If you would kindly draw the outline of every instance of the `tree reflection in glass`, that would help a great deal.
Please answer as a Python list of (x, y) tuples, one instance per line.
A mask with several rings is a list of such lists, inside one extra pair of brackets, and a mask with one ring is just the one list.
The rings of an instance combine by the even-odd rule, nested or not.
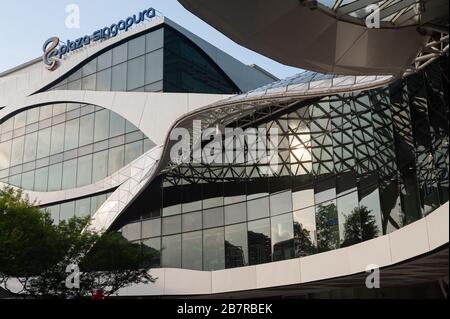
[(318, 252), (323, 252), (339, 248), (339, 237), (338, 214), (336, 204), (332, 202), (328, 204), (323, 204), (319, 205), (316, 209), (317, 213), (316, 215), (317, 233), (317, 244)]
[(375, 217), (373, 215), (371, 210), (364, 206), (360, 207), (352, 210), (351, 214), (347, 216), (344, 225), (344, 240), (341, 246), (344, 247), (349, 246), (368, 240), (372, 239), (376, 237), (379, 231)]

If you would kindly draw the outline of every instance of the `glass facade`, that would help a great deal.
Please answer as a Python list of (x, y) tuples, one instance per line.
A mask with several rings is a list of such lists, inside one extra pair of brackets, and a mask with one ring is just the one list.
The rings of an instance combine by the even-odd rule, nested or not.
[[(438, 61), (421, 72), (380, 89), (327, 96), (294, 106), (284, 112), (257, 122), (257, 127), (277, 127), (279, 131), (279, 169), (274, 176), (265, 176), (252, 164), (242, 166), (224, 165), (178, 167), (159, 176), (125, 212), (113, 226), (131, 241), (152, 242), (155, 249), (161, 246), (161, 266), (203, 270), (213, 270), (265, 263), (310, 255), (356, 244), (394, 231), (425, 216), (448, 200), (448, 93), (444, 88), (449, 83), (443, 75), (446, 69), (444, 61)], [(140, 231), (130, 236), (123, 230), (135, 223)], [(143, 232), (145, 223), (155, 223), (153, 232)]]
[(137, 158), (155, 145), (147, 138), (132, 124), (115, 113), (97, 106), (71, 103), (64, 103), (39, 106), (23, 111), (8, 119), (0, 125), (0, 180), (11, 185), (38, 192), (56, 191), (81, 187), (97, 182), (114, 173)]
[(199, 48), (184, 36), (167, 25), (149, 31), (125, 42), (121, 43), (105, 52), (101, 53), (97, 56), (87, 60), (82, 66), (75, 69), (70, 75), (53, 85), (51, 89), (60, 90), (122, 91), (131, 92), (167, 92), (228, 94), (239, 93), (239, 90), (218, 66)]

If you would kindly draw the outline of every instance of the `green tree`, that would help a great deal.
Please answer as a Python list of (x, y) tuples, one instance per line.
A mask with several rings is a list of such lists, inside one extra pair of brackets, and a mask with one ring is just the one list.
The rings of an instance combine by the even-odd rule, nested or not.
[(351, 214), (347, 216), (344, 225), (344, 239), (342, 243), (342, 247), (353, 245), (377, 237), (379, 230), (374, 216), (373, 215), (371, 210), (364, 206), (360, 206), (362, 207), (357, 207), (352, 210)]
[(339, 232), (337, 206), (333, 203), (325, 205), (319, 205), (316, 215), (317, 241), (317, 246), (318, 252), (323, 252), (339, 248)]
[[(16, 191), (10, 188), (6, 188), (0, 191), (0, 286), (16, 296), (20, 296), (40, 298), (63, 298), (73, 294), (79, 297), (89, 296), (95, 289), (102, 289), (107, 296), (113, 294), (121, 288), (134, 283), (148, 283), (156, 281), (144, 266), (154, 257), (154, 253), (143, 250), (140, 244), (133, 244), (129, 242), (116, 232), (107, 232), (100, 237), (97, 233), (81, 232), (89, 222), (89, 218), (73, 218), (55, 225), (47, 212), (41, 210), (33, 203), (23, 196), (21, 191)], [(79, 289), (72, 289), (66, 285), (66, 279), (70, 274), (66, 272), (69, 265), (78, 265), (80, 272)], [(16, 286), (13, 290), (11, 286), (13, 281)]]

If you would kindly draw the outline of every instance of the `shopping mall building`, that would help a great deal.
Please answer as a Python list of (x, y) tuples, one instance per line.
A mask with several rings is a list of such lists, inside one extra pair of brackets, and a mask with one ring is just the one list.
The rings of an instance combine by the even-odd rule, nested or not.
[[(44, 45), (42, 57), (0, 74), (0, 185), (21, 188), (43, 208), (47, 208), (56, 223), (74, 216), (92, 216), (89, 231), (118, 231), (130, 241), (141, 243), (145, 249), (156, 253), (149, 264), (157, 283), (123, 288), (121, 296), (172, 297), (346, 297), (419, 296), (442, 297), (448, 287), (448, 220), (449, 154), (448, 1), (382, 1), (379, 28), (366, 28), (363, 8), (378, 1), (247, 0), (179, 0), (189, 10), (238, 43), (282, 63), (308, 70), (282, 81), (256, 65), (247, 66), (151, 9), (67, 44), (51, 37)], [(267, 162), (250, 160), (213, 163), (174, 160), (170, 150), (177, 144), (171, 133), (181, 129), (192, 133), (194, 120), (203, 128), (277, 129), (276, 146), (277, 169), (267, 170)], [(367, 269), (380, 268), (380, 289), (366, 289)]]

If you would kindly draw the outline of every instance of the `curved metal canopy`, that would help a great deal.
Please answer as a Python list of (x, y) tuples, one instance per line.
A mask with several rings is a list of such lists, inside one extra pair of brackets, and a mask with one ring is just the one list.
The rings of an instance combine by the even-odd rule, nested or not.
[[(309, 0), (178, 0), (187, 9), (238, 43), (284, 64), (324, 73), (331, 73), (353, 75), (363, 75), (367, 74), (380, 75), (390, 74), (399, 76), (411, 70), (411, 65), (418, 66), (415, 62), (418, 55), (423, 56), (418, 62), (425, 61), (423, 52), (431, 41), (445, 44), (438, 49), (434, 48), (431, 58), (448, 51), (448, 0), (430, 0), (425, 2), (420, 0)], [(370, 28), (366, 27), (367, 6), (375, 4), (379, 7), (380, 19), (380, 28)]]

